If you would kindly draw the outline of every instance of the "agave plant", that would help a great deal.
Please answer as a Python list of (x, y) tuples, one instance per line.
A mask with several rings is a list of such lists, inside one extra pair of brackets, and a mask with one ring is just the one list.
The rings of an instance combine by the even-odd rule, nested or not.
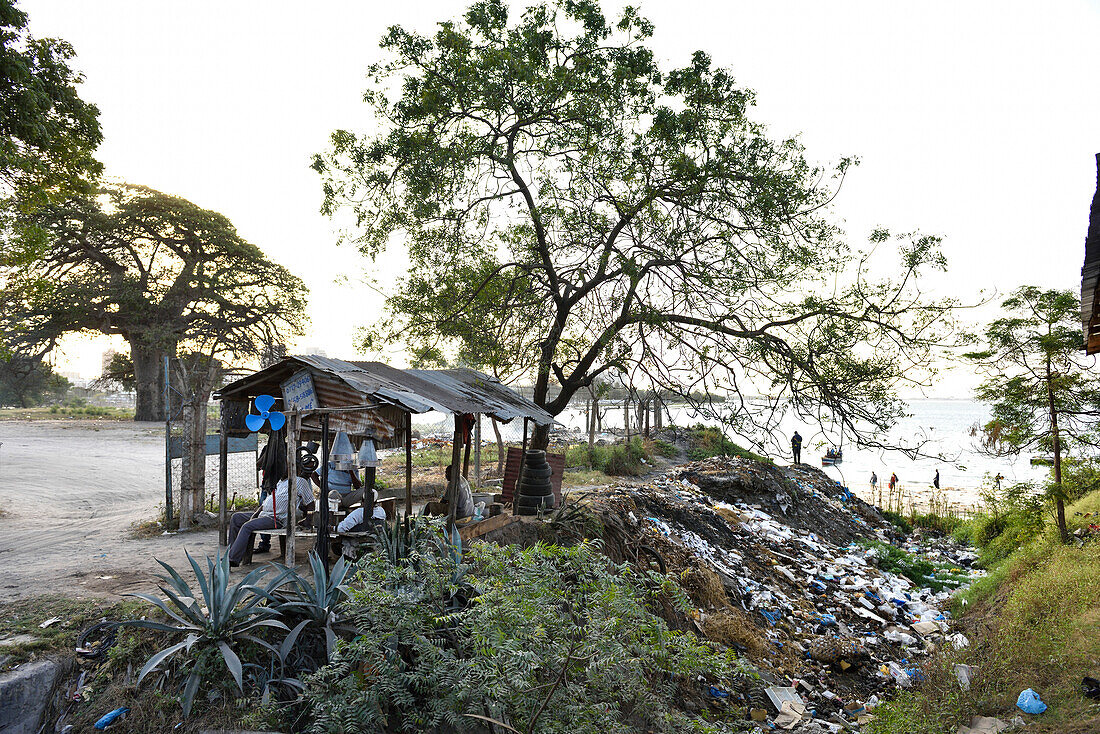
[(342, 556), (334, 565), (331, 571), (326, 571), (324, 564), (315, 552), (310, 552), (309, 557), (312, 577), (308, 578), (292, 568), (278, 564), (285, 586), (279, 595), (284, 599), (278, 606), (279, 612), (306, 616), (299, 627), (312, 623), (319, 630), (324, 630), (325, 639), (326, 659), (331, 657), (336, 637), (337, 606), (350, 596), (350, 590), (344, 584), (345, 577), (351, 568)]
[[(290, 631), (285, 624), (274, 617), (280, 616), (277, 608), (261, 604), (266, 600), (274, 600), (273, 592), (286, 581), (281, 573), (261, 587), (257, 585), (272, 569), (264, 567), (253, 570), (237, 583), (231, 583), (228, 553), (219, 555), (216, 561), (207, 557), (207, 573), (203, 572), (198, 562), (187, 553), (201, 595), (201, 602), (190, 586), (173, 567), (162, 561), (157, 561), (169, 574), (160, 577), (164, 583), (160, 588), (167, 600), (149, 594), (137, 593), (127, 594), (141, 599), (157, 607), (170, 619), (168, 623), (149, 620), (129, 620), (122, 624), (185, 635), (183, 640), (152, 655), (139, 672), (138, 683), (162, 664), (181, 652), (195, 658), (207, 650), (217, 649), (239, 690), (243, 691), (243, 665), (235, 649), (247, 642), (255, 643), (276, 656), (279, 650), (255, 634), (264, 627)], [(185, 715), (189, 715), (194, 697), (203, 681), (199, 666), (183, 664), (177, 668), (177, 675), (187, 670), (180, 701)]]

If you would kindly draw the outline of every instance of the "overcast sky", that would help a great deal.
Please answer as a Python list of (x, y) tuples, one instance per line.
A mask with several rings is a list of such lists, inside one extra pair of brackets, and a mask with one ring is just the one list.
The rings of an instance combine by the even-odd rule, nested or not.
[[(1023, 283), (1078, 288), (1089, 205), (1096, 183), (1095, 155), (1100, 143), (1100, 1), (909, 3), (651, 0), (640, 5), (657, 27), (653, 47), (666, 66), (684, 64), (693, 50), (704, 49), (758, 95), (756, 118), (769, 124), (775, 137), (800, 133), (810, 159), (824, 163), (855, 154), (863, 163), (850, 174), (834, 210), (852, 239), (860, 242), (875, 225), (942, 234), (950, 266), (949, 277), (935, 287), (965, 298), (993, 288), (1003, 293)], [(467, 2), (149, 2), (145, 0), (21, 0), (35, 35), (65, 38), (77, 48), (77, 66), (87, 77), (81, 96), (99, 106), (105, 139), (99, 153), (108, 175), (178, 195), (228, 216), (245, 237), (305, 279), (311, 290), (312, 332), (295, 346), (321, 348), (334, 356), (352, 356), (355, 327), (377, 315), (381, 298), (355, 282), (364, 264), (349, 248), (337, 248), (332, 225), (319, 214), (320, 180), (308, 167), (311, 154), (323, 151), (333, 128), (364, 129), (367, 108), (361, 101), (365, 67), (379, 56), (377, 42), (387, 26), (397, 22), (429, 33), (436, 22), (459, 16)], [(107, 339), (69, 341), (58, 368), (95, 376)]]

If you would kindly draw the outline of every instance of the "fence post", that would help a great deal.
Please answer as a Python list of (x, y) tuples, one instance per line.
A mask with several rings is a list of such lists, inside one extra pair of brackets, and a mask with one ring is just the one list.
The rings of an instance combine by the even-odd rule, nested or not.
[(219, 544), (224, 547), (228, 545), (227, 538), (227, 511), (228, 459), (228, 416), (224, 410), (220, 410), (219, 461), (218, 489), (219, 493)]
[(166, 527), (173, 518), (173, 496), (171, 454), (170, 448), (171, 428), (171, 404), (169, 388), (169, 356), (164, 356), (164, 384), (165, 420), (165, 507)]

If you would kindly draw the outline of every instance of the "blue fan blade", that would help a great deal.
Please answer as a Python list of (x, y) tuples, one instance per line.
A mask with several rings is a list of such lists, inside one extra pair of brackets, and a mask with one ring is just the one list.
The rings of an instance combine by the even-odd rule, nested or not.
[(261, 414), (269, 411), (275, 403), (275, 398), (269, 395), (261, 395), (256, 397), (254, 402), (257, 409)]
[(284, 414), (280, 412), (274, 411), (269, 413), (269, 420), (272, 430), (277, 431), (281, 429), (285, 423), (286, 419)]
[(250, 431), (256, 432), (262, 429), (266, 419), (262, 416), (250, 414), (246, 416), (245, 421), (246, 425)]

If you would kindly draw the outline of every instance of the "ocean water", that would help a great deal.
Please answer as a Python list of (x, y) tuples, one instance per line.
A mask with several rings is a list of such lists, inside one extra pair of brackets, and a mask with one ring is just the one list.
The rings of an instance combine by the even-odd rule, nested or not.
[[(888, 444), (926, 442), (921, 452), (926, 455), (913, 460), (900, 451), (858, 448), (849, 440), (844, 442), (844, 462), (838, 467), (823, 467), (823, 471), (866, 499), (871, 499), (869, 476), (875, 472), (884, 488), (892, 472), (897, 473), (902, 492), (918, 506), (926, 506), (932, 493), (932, 482), (936, 469), (940, 472), (941, 500), (964, 511), (978, 503), (978, 490), (999, 473), (1004, 476), (1003, 485), (1021, 482), (1041, 482), (1048, 477), (1050, 468), (1030, 464), (1031, 453), (1015, 457), (992, 457), (979, 452), (979, 437), (971, 430), (989, 420), (989, 407), (979, 401), (958, 399), (915, 399), (908, 402), (910, 416), (900, 421), (883, 442)], [(835, 446), (840, 437), (820, 430), (818, 426), (787, 420), (782, 424), (782, 433), (764, 441), (766, 445), (783, 447), (763, 451), (782, 465), (790, 462), (789, 437), (797, 428), (803, 437), (802, 462), (821, 467), (820, 459), (828, 446)], [(691, 425), (699, 422), (710, 423), (694, 414), (685, 406), (669, 406), (671, 421), (678, 425)], [(585, 423), (584, 406), (572, 406), (557, 418), (559, 422), (571, 428), (582, 429)], [(604, 415), (604, 427), (619, 428), (623, 425), (623, 409), (609, 406)], [(749, 444), (745, 437), (730, 437), (737, 441)]]

